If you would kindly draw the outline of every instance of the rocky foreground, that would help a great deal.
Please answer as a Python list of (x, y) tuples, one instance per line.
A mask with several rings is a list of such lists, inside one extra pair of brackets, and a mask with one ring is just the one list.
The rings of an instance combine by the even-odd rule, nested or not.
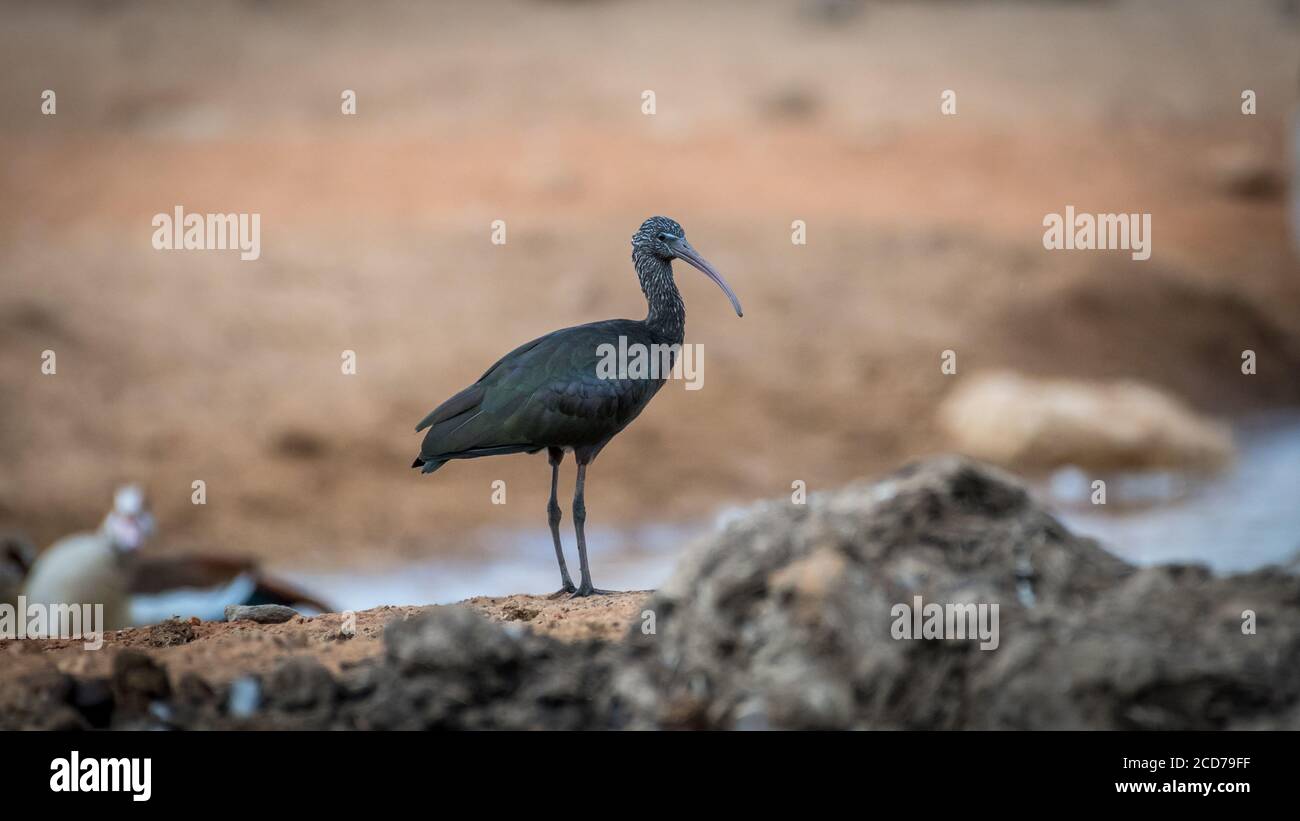
[[(1007, 474), (963, 459), (942, 458), (908, 467), (881, 481), (810, 497), (806, 506), (763, 503), (695, 547), (663, 590), (573, 602), (526, 596), (474, 600), (450, 607), (384, 608), (359, 614), (353, 626), (337, 613), (275, 625), (174, 622), (113, 635), (102, 652), (83, 652), (69, 642), (11, 642), (0, 648), (0, 728), (816, 728), (1049, 729), (1300, 728), (1300, 579), (1280, 567), (1221, 579), (1196, 566), (1134, 567), (1064, 529)], [(925, 601), (998, 604), (997, 649), (980, 650), (980, 641), (896, 639), (896, 606)]]

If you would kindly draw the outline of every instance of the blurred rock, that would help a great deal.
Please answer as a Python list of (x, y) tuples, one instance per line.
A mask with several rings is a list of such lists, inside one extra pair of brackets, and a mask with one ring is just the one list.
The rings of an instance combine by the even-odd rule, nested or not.
[(348, 726), (379, 729), (451, 728), (474, 729), (578, 729), (609, 726), (609, 720), (599, 707), (597, 697), (607, 689), (608, 669), (617, 648), (592, 642), (565, 643), (512, 625), (496, 626), (464, 607), (442, 607), (408, 621), (397, 621), (385, 629), (386, 662), (381, 668), (355, 671), (363, 681), (351, 680), (344, 687), (365, 686), (369, 697), (349, 708)]
[(316, 659), (299, 657), (286, 660), (275, 669), (265, 683), (265, 689), (272, 707), (287, 712), (328, 709), (333, 704), (339, 688), (328, 671)]
[(129, 713), (143, 713), (152, 702), (168, 698), (172, 694), (166, 670), (145, 653), (128, 649), (117, 654), (113, 659), (111, 685), (116, 704), (123, 708)]
[(6, 688), (0, 692), (0, 729), (55, 730), (72, 730), (85, 729), (91, 726), (72, 704), (75, 699), (78, 685), (73, 677), (56, 669), (53, 665), (43, 664), (22, 677), (19, 686)]
[(1221, 468), (1233, 458), (1234, 450), (1229, 428), (1195, 413), (1177, 400), (1151, 386), (1135, 382), (1096, 383), (1068, 380), (1033, 379), (1012, 373), (993, 373), (964, 378), (938, 409), (938, 420), (956, 449), (968, 455), (1002, 465), (1038, 469), (1070, 465), (1101, 470), (1183, 469), (1200, 471)]
[(76, 681), (69, 699), (70, 703), (84, 718), (92, 728), (107, 728), (110, 724), (115, 704), (111, 683), (105, 678), (90, 678)]
[[(1046, 728), (1143, 729), (1297, 726), (1296, 702), (1300, 686), (1300, 583), (1278, 570), (1216, 580), (1204, 568), (1172, 566), (1135, 569), (1087, 539), (1075, 537), (1035, 504), (1017, 482), (1001, 472), (956, 457), (911, 466), (884, 480), (811, 497), (806, 508), (782, 502), (762, 505), (695, 550), (647, 607), (657, 613), (658, 635), (630, 634), (630, 658), (616, 669), (614, 697), (622, 723), (634, 727), (719, 728)], [(916, 596), (933, 603), (965, 602), (999, 604), (999, 646), (987, 651), (971, 640), (895, 640), (892, 607)], [(1253, 636), (1242, 632), (1244, 610), (1253, 610), (1268, 622)]]
[(297, 611), (287, 606), (275, 604), (263, 604), (259, 605), (228, 605), (225, 609), (226, 620), (230, 622), (239, 621), (251, 621), (261, 624), (278, 624), (287, 622), (299, 615)]
[(427, 616), (406, 621), (398, 621), (386, 628), (384, 636), (387, 657), (401, 672), (412, 673), (452, 670), (490, 670), (510, 663), (519, 654), (516, 642), (484, 620), (462, 608), (450, 608), (445, 611), (436, 611)]

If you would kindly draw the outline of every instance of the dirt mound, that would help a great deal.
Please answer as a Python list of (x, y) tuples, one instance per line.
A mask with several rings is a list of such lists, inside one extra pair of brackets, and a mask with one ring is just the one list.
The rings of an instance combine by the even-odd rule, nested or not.
[(514, 625), (498, 626), (464, 607), (441, 607), (404, 621), (396, 620), (385, 631), (383, 656), (336, 676), (309, 656), (287, 659), (265, 676), (235, 680), (223, 688), (194, 689), (201, 697), (177, 705), (166, 724), (183, 726), (266, 729), (576, 729), (607, 725), (609, 719), (597, 713), (597, 695), (608, 688), (608, 676), (616, 646), (594, 642), (567, 643)]
[[(645, 603), (614, 600), (605, 605), (629, 625), (623, 641), (563, 641), (545, 633), (545, 598), (512, 598), (477, 607), (500, 623), (492, 623), (465, 606), (398, 612), (366, 656), (328, 669), (307, 640), (307, 620), (269, 627), (298, 648), (263, 670), (215, 683), (192, 671), (169, 677), (155, 658), (136, 648), (117, 653), (108, 675), (91, 676), (34, 665), (0, 708), (0, 727), (69, 726), (216, 728), (1205, 728), (1300, 727), (1300, 580), (1279, 568), (1222, 579), (1191, 565), (1138, 569), (1063, 528), (1007, 474), (958, 457), (944, 457), (908, 467), (882, 480), (811, 497), (806, 505), (760, 504), (689, 554), (669, 584)], [(925, 603), (956, 614), (981, 612), (978, 627), (954, 636), (954, 617), (932, 623)], [(206, 640), (203, 624), (192, 641), (166, 652), (187, 651)]]
[[(1198, 567), (1133, 568), (1088, 540), (1071, 535), (1005, 474), (962, 459), (945, 458), (907, 468), (884, 481), (812, 498), (804, 511), (777, 504), (760, 508), (699, 551), (645, 607), (658, 613), (662, 636), (632, 638), (634, 649), (618, 680), (618, 695), (634, 707), (634, 726), (733, 727), (986, 728), (1206, 728), (1295, 724), (1300, 652), (1295, 578), (1276, 570), (1217, 580)], [(995, 650), (972, 640), (897, 640), (896, 606), (927, 603), (981, 603), (999, 606)], [(1259, 613), (1258, 635), (1243, 634), (1243, 611)]]

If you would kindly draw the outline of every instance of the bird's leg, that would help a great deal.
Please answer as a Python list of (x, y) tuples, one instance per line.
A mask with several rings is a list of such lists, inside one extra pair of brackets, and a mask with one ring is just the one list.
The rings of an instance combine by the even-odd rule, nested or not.
[(586, 510), (584, 500), (586, 461), (580, 454), (577, 458), (578, 464), (577, 477), (573, 507), (573, 513), (580, 563), (580, 571), (581, 577), (579, 585), (573, 597), (583, 597), (595, 594), (605, 594), (613, 592), (594, 588), (591, 580), (585, 540), (585, 526)]
[(563, 450), (558, 448), (548, 448), (548, 459), (552, 473), (550, 495), (547, 508), (549, 525), (552, 535), (562, 580), (562, 588), (550, 597), (554, 598), (566, 594), (573, 594), (576, 589), (570, 577), (562, 547), (562, 542), (559, 530), (562, 513), (557, 501), (557, 488), (559, 469), (563, 456)]

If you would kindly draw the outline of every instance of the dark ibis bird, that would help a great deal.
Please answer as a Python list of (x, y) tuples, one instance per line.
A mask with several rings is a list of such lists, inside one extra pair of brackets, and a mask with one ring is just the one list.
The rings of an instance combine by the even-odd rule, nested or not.
[[(685, 308), (673, 276), (672, 261), (678, 258), (701, 271), (725, 292), (738, 316), (743, 316), (740, 302), (720, 273), (690, 245), (680, 224), (661, 215), (646, 220), (632, 238), (632, 261), (649, 307), (645, 320), (613, 319), (562, 329), (521, 345), (491, 366), (478, 380), (437, 407), (417, 425), (417, 432), (429, 428), (413, 466), (429, 474), (450, 460), (547, 450), (551, 473), (551, 486), (547, 512), (562, 581), (561, 593), (583, 596), (606, 592), (593, 588), (586, 549), (584, 492), (587, 467), (611, 439), (636, 418), (662, 386), (668, 374), (657, 368), (645, 377), (636, 369), (610, 371), (597, 367), (612, 345), (617, 350), (669, 351), (669, 366), (684, 340)], [(579, 558), (580, 582), (575, 588), (567, 569), (559, 528), (562, 514), (556, 498), (559, 469), (564, 453), (572, 451), (578, 466), (572, 510)]]

